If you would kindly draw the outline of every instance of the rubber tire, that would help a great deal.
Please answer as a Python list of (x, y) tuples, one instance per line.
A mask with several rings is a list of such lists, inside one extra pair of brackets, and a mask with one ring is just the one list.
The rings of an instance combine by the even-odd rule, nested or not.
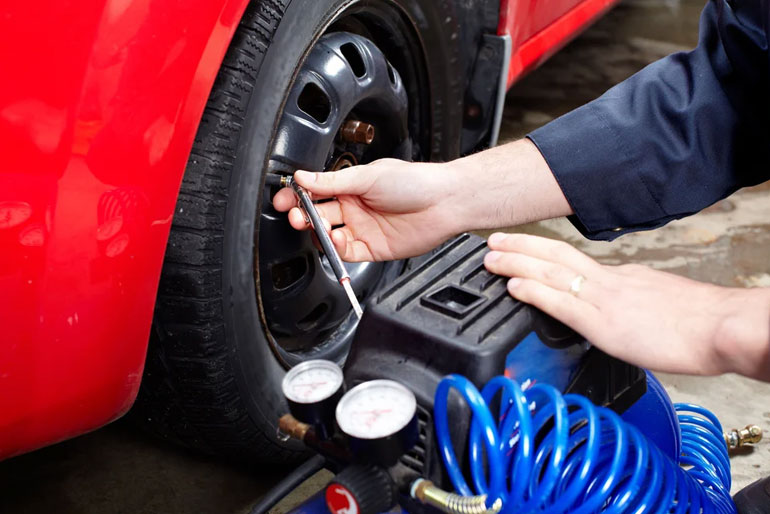
[[(276, 438), (277, 417), (287, 411), (279, 386), (285, 370), (279, 365), (265, 338), (257, 306), (254, 269), (255, 221), (267, 154), (285, 96), (297, 68), (314, 37), (327, 25), (345, 0), (257, 0), (249, 5), (222, 64), (201, 121), (180, 190), (159, 286), (155, 315), (142, 386), (131, 416), (144, 427), (168, 441), (241, 462), (293, 462), (304, 452), (299, 443), (280, 443)], [(456, 154), (460, 137), (450, 137), (434, 120), (431, 154), (448, 159)], [(444, 121), (459, 123), (459, 114), (451, 107), (461, 101), (461, 92), (447, 89), (431, 100), (444, 108)], [(444, 20), (451, 18), (449, 13), (434, 12), (431, 17)]]

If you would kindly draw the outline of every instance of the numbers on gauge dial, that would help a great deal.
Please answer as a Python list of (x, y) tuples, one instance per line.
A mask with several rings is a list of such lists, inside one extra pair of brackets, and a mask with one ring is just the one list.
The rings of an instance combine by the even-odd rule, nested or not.
[(416, 403), (414, 396), (410, 391), (400, 384), (387, 380), (377, 380), (361, 384), (347, 393), (339, 403), (336, 414), (338, 423), (341, 429), (349, 435), (363, 439), (375, 439), (389, 436), (397, 432), (409, 423), (415, 413)]
[(289, 371), (284, 381), (283, 387), (285, 396), (293, 401), (300, 403), (313, 403), (321, 401), (333, 395), (342, 385), (343, 378), (341, 370), (335, 365), (323, 365), (309, 361)]

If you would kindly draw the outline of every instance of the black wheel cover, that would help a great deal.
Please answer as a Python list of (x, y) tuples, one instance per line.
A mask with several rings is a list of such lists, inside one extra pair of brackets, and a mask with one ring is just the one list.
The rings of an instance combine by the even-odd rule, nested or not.
[[(297, 169), (328, 170), (341, 156), (361, 164), (384, 157), (411, 158), (411, 148), (407, 126), (408, 107), (406, 91), (398, 74), (378, 48), (369, 39), (347, 32), (335, 32), (323, 36), (312, 48), (298, 74), (285, 105), (271, 153), (269, 168), (271, 172), (291, 172)], [(269, 203), (275, 191), (267, 189), (259, 222), (259, 247), (256, 261), (259, 274), (259, 297), (274, 348), (285, 362), (292, 364), (309, 356), (340, 360), (345, 354), (357, 323), (344, 292), (337, 282), (327, 260), (315, 247), (309, 232), (297, 232), (290, 227), (285, 214), (276, 212)], [(398, 263), (359, 263), (347, 265), (353, 288), (364, 303), (388, 275), (392, 275)], [(373, 124), (375, 131), (374, 141), (370, 144), (344, 142), (338, 135), (341, 127), (348, 118)]]

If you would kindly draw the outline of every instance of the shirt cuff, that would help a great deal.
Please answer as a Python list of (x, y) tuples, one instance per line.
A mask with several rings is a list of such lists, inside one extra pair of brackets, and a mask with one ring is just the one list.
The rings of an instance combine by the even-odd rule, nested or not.
[(564, 115), (527, 135), (540, 151), (553, 173), (575, 214), (568, 218), (583, 235), (591, 239), (611, 240), (627, 232), (654, 228), (662, 225), (675, 218), (666, 214), (645, 185), (639, 170), (644, 164), (634, 157), (633, 146), (622, 140), (621, 134), (603, 119), (600, 107), (604, 99), (600, 98)]

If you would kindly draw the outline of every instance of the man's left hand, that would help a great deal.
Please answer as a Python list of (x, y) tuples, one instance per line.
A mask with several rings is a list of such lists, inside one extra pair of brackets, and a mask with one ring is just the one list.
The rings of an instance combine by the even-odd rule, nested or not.
[(640, 366), (660, 371), (707, 375), (734, 371), (757, 378), (770, 379), (770, 290), (729, 288), (703, 283), (635, 264), (616, 266), (603, 265), (566, 243), (530, 235), (496, 233), (489, 237), (488, 245), (491, 250), (485, 257), (485, 265), (490, 272), (511, 277), (507, 288), (513, 297), (535, 306), (571, 327), (592, 343), (609, 354)]

